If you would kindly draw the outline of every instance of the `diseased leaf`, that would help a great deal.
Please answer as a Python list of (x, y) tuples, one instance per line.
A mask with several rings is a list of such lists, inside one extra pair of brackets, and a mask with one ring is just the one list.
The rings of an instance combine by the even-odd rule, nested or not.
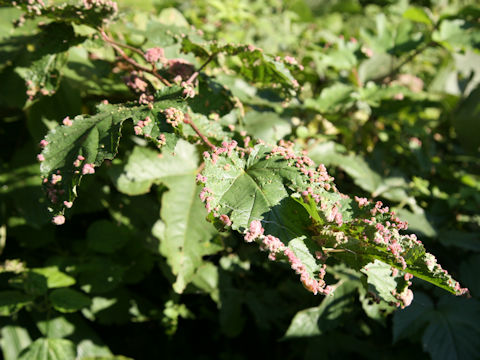
[(367, 276), (368, 289), (378, 295), (382, 299), (388, 302), (394, 303), (397, 301), (392, 292), (396, 290), (397, 286), (397, 281), (396, 283), (395, 278), (392, 274), (392, 267), (378, 260), (375, 261), (366, 265), (361, 271)]
[(77, 193), (76, 188), (85, 174), (90, 174), (107, 159), (112, 160), (116, 155), (120, 138), (122, 123), (128, 119), (133, 119), (135, 124), (150, 117), (150, 122), (142, 128), (142, 134), (155, 141), (160, 134), (160, 129), (167, 126), (162, 110), (171, 107), (182, 107), (182, 98), (178, 87), (173, 87), (159, 93), (152, 109), (145, 105), (99, 105), (97, 114), (92, 116), (76, 116), (73, 120), (68, 119), (64, 120), (64, 124), (52, 130), (45, 138), (46, 144), (40, 156), (41, 164), (41, 171), (46, 189), (52, 204), (54, 215), (61, 217), (66, 208), (71, 207)]
[[(222, 148), (216, 148), (212, 154), (205, 155), (206, 165), (203, 173), (205, 186), (202, 196), (214, 218), (218, 218), (233, 229), (243, 233), (247, 242), (258, 239), (262, 248), (270, 252), (269, 259), (287, 258), (291, 265), (301, 276), (301, 280), (305, 287), (315, 293), (319, 291), (330, 292), (323, 280), (327, 257), (334, 257), (354, 269), (359, 269), (376, 259), (381, 261), (371, 274), (370, 283), (378, 287), (376, 294), (388, 302), (396, 303), (400, 306), (408, 306), (414, 296), (407, 286), (411, 275), (400, 277), (396, 284), (394, 279), (387, 287), (381, 280), (390, 265), (458, 295), (467, 292), (437, 264), (436, 260), (413, 235), (402, 235), (401, 230), (407, 228), (405, 224), (379, 202), (374, 204), (366, 199), (356, 197), (352, 199), (338, 191), (323, 166), (315, 169), (311, 160), (303, 155), (296, 155), (291, 148), (257, 146), (247, 155), (234, 151), (237, 143), (224, 143)], [(320, 280), (315, 280), (317, 274)]]
[(214, 57), (219, 54), (226, 54), (232, 56), (238, 56), (242, 62), (240, 66), (231, 65), (234, 70), (253, 83), (265, 86), (276, 84), (286, 91), (293, 91), (298, 85), (285, 64), (280, 58), (275, 58), (272, 56), (264, 54), (263, 50), (251, 45), (220, 44), (214, 41), (208, 42), (202, 42), (198, 41), (188, 36), (182, 37), (182, 51), (187, 53), (191, 52), (197, 56), (206, 59), (210, 57)]
[(79, 24), (88, 25), (95, 28), (100, 26), (117, 12), (117, 6), (115, 2), (103, 1), (97, 3), (93, 3), (86, 2), (76, 5), (65, 3), (58, 5), (51, 5), (47, 2), (40, 1), (34, 2), (27, 0), (18, 0), (14, 1), (6, 0), (0, 0), (0, 6), (15, 6), (25, 11), (27, 16), (31, 17), (40, 16), (45, 16), (54, 20), (74, 23)]

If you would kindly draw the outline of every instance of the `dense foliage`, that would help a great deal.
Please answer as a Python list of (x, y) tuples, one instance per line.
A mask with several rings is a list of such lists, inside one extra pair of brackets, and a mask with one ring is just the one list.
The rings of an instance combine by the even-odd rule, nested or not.
[(479, 244), (480, 224), (480, 121), (480, 6), (463, 1), (364, 1), (255, 0), (177, 2), (86, 0), (80, 1), (0, 0), (0, 117), (1, 164), (0, 183), (0, 344), (4, 359), (54, 359), (251, 358), (402, 358), (410, 356), (438, 359), (480, 359)]

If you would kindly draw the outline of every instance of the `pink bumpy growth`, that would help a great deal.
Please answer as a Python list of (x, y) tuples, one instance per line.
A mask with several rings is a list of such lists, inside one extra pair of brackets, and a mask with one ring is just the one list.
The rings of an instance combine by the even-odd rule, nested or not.
[(84, 175), (89, 174), (93, 174), (95, 173), (94, 164), (92, 163), (88, 163), (84, 165), (82, 169), (82, 174)]
[(228, 215), (222, 214), (221, 216), (220, 214), (220, 219), (226, 226), (230, 226), (232, 225), (232, 221), (230, 219)]
[(174, 127), (177, 127), (184, 119), (184, 113), (180, 110), (173, 107), (172, 107), (165, 109), (164, 112), (166, 118), (166, 122), (170, 124)]
[(63, 124), (66, 126), (72, 126), (73, 123), (71, 119), (68, 116), (63, 119)]
[(145, 58), (148, 62), (152, 63), (159, 62), (157, 61), (165, 62), (165, 56), (164, 49), (159, 47), (155, 47), (147, 50), (145, 54)]
[(65, 223), (65, 217), (62, 215), (58, 215), (56, 216), (52, 219), (52, 223), (56, 225), (61, 225)]
[(247, 231), (244, 238), (246, 242), (253, 242), (253, 241), (264, 233), (264, 230), (259, 220), (253, 220), (250, 224), (249, 231)]

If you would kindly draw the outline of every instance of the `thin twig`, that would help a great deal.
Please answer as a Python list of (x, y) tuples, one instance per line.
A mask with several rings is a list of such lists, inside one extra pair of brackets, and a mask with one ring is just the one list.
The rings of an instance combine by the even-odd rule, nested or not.
[(382, 81), (393, 76), (398, 73), (401, 68), (405, 65), (411, 61), (417, 56), (429, 47), (429, 46), (436, 45), (436, 42), (432, 41), (427, 43), (426, 44), (425, 42), (423, 46), (418, 47), (415, 51), (408, 56), (399, 64), (394, 68), (386, 75), (379, 78), (375, 79), (375, 81)]
[(216, 150), (216, 146), (211, 143), (205, 135), (201, 133), (201, 132), (198, 128), (193, 122), (190, 117), (189, 114), (185, 114), (184, 121), (185, 124), (189, 124), (195, 132), (202, 140), (203, 142), (213, 150)]
[(363, 87), (362, 81), (361, 81), (356, 67), (355, 66), (352, 70), (352, 73), (356, 82), (358, 87)]
[(203, 65), (201, 65), (199, 69), (193, 73), (186, 83), (188, 84), (192, 84), (195, 79), (197, 78), (200, 73), (214, 58), (218, 53), (213, 53), (213, 54), (209, 56), (209, 57)]
[[(171, 86), (171, 83), (162, 76), (154, 69), (150, 69), (140, 64), (126, 54), (122, 49), (116, 42), (109, 38), (103, 29), (99, 29), (103, 39), (113, 47), (120, 55), (123, 59), (138, 69), (151, 74), (158, 78), (163, 84), (167, 86)], [(141, 50), (136, 49), (139, 51)], [(143, 52), (142, 55), (143, 57)]]
[(102, 36), (104, 39), (105, 40), (112, 44), (128, 49), (138, 54), (143, 57), (145, 56), (144, 52), (139, 49), (129, 45), (118, 42), (107, 36), (108, 38), (108, 40), (106, 40), (103, 34), (106, 34), (104, 30), (103, 29), (99, 29), (102, 34)]

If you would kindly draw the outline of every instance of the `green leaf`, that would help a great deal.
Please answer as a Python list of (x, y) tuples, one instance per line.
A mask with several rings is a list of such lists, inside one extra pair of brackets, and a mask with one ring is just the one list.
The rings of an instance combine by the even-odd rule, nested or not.
[(319, 306), (303, 310), (297, 313), (292, 320), (284, 336), (286, 339), (302, 337), (308, 337), (320, 335), (339, 326), (343, 317), (347, 314), (352, 311), (355, 299), (355, 295), (358, 285), (353, 281), (345, 281), (341, 280), (335, 287), (333, 295), (326, 297)]
[(113, 253), (125, 246), (129, 239), (130, 235), (126, 227), (116, 225), (110, 221), (106, 220), (98, 220), (90, 225), (87, 231), (87, 241), (88, 247), (95, 251), (108, 254)]
[(480, 303), (474, 299), (455, 298), (443, 296), (435, 308), (430, 299), (421, 293), (416, 293), (416, 297), (413, 303), (409, 308), (396, 312), (394, 316), (394, 342), (413, 335), (424, 328), (422, 339), (423, 346), (434, 360), (453, 359), (476, 359), (480, 354), (480, 344), (476, 340), (480, 334), (480, 327), (476, 319), (480, 314)]
[(454, 298), (448, 297), (442, 297), (436, 309), (430, 313), (429, 319), (429, 323), (422, 337), (422, 342), (425, 350), (429, 353), (433, 360), (462, 359), (462, 360), (477, 359), (480, 355), (480, 344), (477, 340), (480, 336), (480, 326), (477, 320), (480, 315), (480, 303), (475, 299)]
[(410, 20), (417, 22), (423, 23), (428, 25), (430, 26), (434, 25), (432, 21), (425, 10), (425, 9), (418, 7), (411, 6), (403, 13), (403, 17)]
[(439, 240), (441, 244), (447, 247), (454, 246), (466, 250), (476, 251), (476, 252), (480, 251), (480, 233), (477, 232), (475, 233), (460, 231), (450, 230), (452, 231), (442, 231), (439, 235)]
[(39, 338), (20, 354), (19, 360), (75, 360), (76, 355), (75, 346), (71, 341), (65, 339), (45, 338)]
[(173, 287), (176, 292), (181, 293), (192, 279), (197, 268), (203, 263), (202, 256), (214, 253), (222, 249), (209, 241), (216, 232), (215, 228), (205, 220), (205, 217), (198, 214), (206, 214), (204, 207), (199, 198), (200, 189), (195, 182), (195, 177), (192, 175), (169, 179), (164, 183), (169, 187), (169, 191), (163, 195), (161, 216), (165, 223), (165, 231), (163, 240), (160, 245), (160, 252), (165, 256), (173, 272), (177, 277)]
[(382, 299), (386, 301), (395, 303), (398, 300), (392, 295), (392, 291), (395, 291), (397, 287), (397, 283), (392, 275), (392, 267), (378, 260), (376, 260), (373, 262), (368, 264), (361, 270), (367, 277), (368, 290), (378, 295)]
[[(50, 217), (46, 207), (46, 201), (42, 188), (39, 168), (37, 164), (33, 164), (4, 171), (0, 176), (0, 183), (4, 184), (0, 190), (0, 195), (5, 194), (8, 198), (12, 200), (19, 215), (23, 217), (28, 225), (33, 227), (38, 230), (41, 226), (49, 221)], [(38, 201), (32, 201), (32, 199), (38, 199)]]
[(75, 284), (75, 279), (61, 271), (55, 266), (49, 266), (51, 267), (39, 268), (34, 268), (30, 270), (37, 274), (44, 276), (46, 279), (48, 288), (54, 288), (67, 287)]
[(315, 100), (311, 99), (307, 99), (305, 102), (306, 107), (317, 111), (323, 113), (334, 113), (345, 109), (353, 105), (354, 101), (352, 94), (354, 91), (354, 87), (340, 83), (338, 83), (327, 88), (323, 89), (321, 93), (319, 98)]
[(416, 233), (420, 233), (428, 237), (437, 237), (437, 231), (431, 224), (428, 220), (424, 212), (414, 213), (409, 211), (405, 209), (398, 209), (396, 212), (400, 218), (401, 218), (405, 221), (407, 221), (409, 225), (409, 229), (416, 232)]
[(217, 252), (220, 248), (209, 241), (216, 232), (215, 228), (205, 220), (206, 213), (202, 203), (199, 198), (200, 188), (196, 185), (195, 178), (198, 157), (193, 146), (182, 142), (175, 150), (179, 158), (190, 159), (182, 164), (184, 174), (172, 175), (164, 178), (163, 182), (170, 189), (162, 197), (161, 217), (165, 224), (165, 229), (160, 246), (160, 252), (167, 257), (167, 261), (171, 267), (172, 271), (177, 277), (173, 287), (175, 291), (181, 293), (194, 276), (196, 269), (203, 263), (202, 256)]
[(257, 48), (251, 45), (220, 44), (216, 41), (206, 42), (202, 42), (185, 35), (182, 40), (182, 51), (186, 53), (192, 52), (197, 56), (206, 59), (213, 57), (221, 53), (232, 56), (239, 56), (241, 65), (235, 66), (233, 62), (228, 64), (236, 71), (250, 81), (256, 84), (263, 85), (269, 85), (276, 84), (286, 91), (290, 91), (294, 90), (297, 84), (284, 62), (269, 55), (264, 54), (263, 50)]
[(75, 325), (71, 322), (67, 320), (64, 316), (56, 316), (51, 319), (47, 320), (37, 320), (36, 324), (38, 328), (44, 337), (49, 338), (62, 338), (67, 337), (71, 335), (75, 332)]
[(66, 288), (63, 288), (54, 290), (50, 293), (49, 298), (52, 303), (53, 307), (57, 310), (64, 313), (73, 312), (77, 311), (85, 307), (88, 307), (91, 303), (90, 298), (78, 291), (72, 289)]
[(220, 300), (220, 296), (218, 287), (219, 279), (219, 272), (217, 266), (209, 262), (206, 262), (198, 268), (192, 280), (192, 284), (198, 288), (209, 294), (213, 301), (214, 301), (218, 304)]
[(245, 130), (256, 138), (264, 141), (269, 144), (274, 144), (287, 135), (291, 133), (292, 128), (288, 120), (279, 116), (279, 115), (274, 112), (265, 112), (249, 111), (244, 118)]
[(480, 255), (474, 255), (462, 261), (460, 265), (460, 277), (461, 279), (469, 289), (472, 295), (477, 297), (480, 296), (480, 280), (478, 276), (480, 269)]
[(252, 220), (263, 219), (266, 228), (274, 235), (283, 234), (282, 238), (287, 241), (304, 234), (299, 224), (299, 215), (293, 215), (300, 208), (290, 199), (285, 183), (296, 182), (299, 186), (304, 181), (296, 168), (288, 166), (287, 161), (277, 158), (268, 158), (270, 148), (258, 145), (250, 154), (247, 159), (241, 158), (234, 152), (230, 158), (221, 156), (215, 163), (207, 160), (203, 173), (207, 179), (206, 186), (213, 195), (209, 205), (213, 209), (218, 207), (218, 213), (230, 215), (233, 229), (242, 231), (248, 227)]
[(196, 270), (202, 263), (202, 256), (217, 252), (219, 247), (208, 241), (216, 232), (215, 228), (204, 219), (206, 215), (204, 208), (199, 198), (200, 190), (195, 181), (196, 172), (198, 165), (198, 155), (195, 147), (183, 140), (179, 140), (173, 153), (162, 154), (160, 158), (158, 152), (145, 148), (136, 147), (126, 163), (122, 174), (118, 177), (117, 186), (120, 191), (132, 193), (133, 184), (140, 184), (144, 192), (148, 191), (152, 184), (162, 183), (170, 189), (162, 196), (162, 205), (161, 216), (164, 225), (163, 229), (158, 228), (154, 235), (161, 239), (159, 251), (166, 259), (177, 279), (174, 285), (174, 290), (181, 293), (194, 276)]
[(82, 37), (76, 36), (72, 26), (69, 24), (61, 22), (53, 22), (42, 26), (37, 34), (12, 37), (7, 41), (0, 43), (0, 48), (2, 51), (0, 57), (3, 61), (1, 67), (11, 65), (15, 67), (15, 72), (21, 76), (25, 81), (27, 85), (27, 95), (32, 99), (38, 95), (52, 95), (58, 89), (68, 57), (67, 50), (71, 47), (76, 45), (86, 40)]
[(416, 334), (425, 327), (429, 320), (430, 312), (434, 310), (434, 305), (430, 298), (421, 292), (416, 292), (415, 297), (411, 305), (404, 309), (395, 312), (393, 318), (393, 341), (395, 342), (410, 337), (414, 338)]
[(432, 35), (433, 40), (440, 43), (449, 50), (466, 47), (474, 47), (480, 39), (480, 35), (475, 25), (462, 19), (451, 19), (453, 20), (446, 19), (441, 22), (438, 30), (434, 31)]
[(33, 297), (25, 294), (18, 291), (10, 290), (0, 291), (0, 316), (10, 316), (19, 311), (23, 307), (27, 305), (33, 301)]
[(30, 345), (32, 341), (27, 330), (23, 327), (14, 325), (7, 325), (1, 327), (0, 334), (0, 346), (2, 350), (4, 360), (17, 360), (19, 353)]
[(478, 119), (480, 115), (480, 105), (478, 102), (478, 98), (480, 95), (480, 84), (470, 94), (467, 98), (460, 102), (458, 109), (454, 112), (452, 121), (456, 132), (464, 148), (476, 154), (480, 151), (480, 142), (479, 138), (473, 135), (480, 130), (480, 125)]
[(150, 188), (153, 184), (159, 184), (170, 178), (194, 175), (197, 167), (198, 157), (194, 146), (180, 139), (172, 153), (167, 153), (160, 156), (158, 152), (145, 147), (136, 147), (128, 158), (122, 172), (116, 179), (116, 185), (119, 191), (123, 192), (130, 195), (137, 195), (149, 192)]
[[(394, 61), (394, 57), (388, 53), (380, 52), (381, 53), (376, 53), (371, 57), (361, 62), (358, 69), (358, 73), (359, 79), (362, 83), (366, 83), (367, 81), (372, 80), (378, 79), (388, 75), (391, 71), (391, 65)], [(382, 88), (382, 95), (384, 96), (387, 89)], [(367, 86), (373, 86), (367, 83)], [(371, 99), (370, 96), (367, 100)], [(362, 89), (359, 90), (362, 92)]]
[(111, 291), (120, 285), (123, 280), (127, 268), (118, 264), (107, 258), (103, 257), (94, 257), (83, 263), (75, 266), (75, 273), (78, 273), (77, 278), (82, 290), (88, 293), (103, 293)]

